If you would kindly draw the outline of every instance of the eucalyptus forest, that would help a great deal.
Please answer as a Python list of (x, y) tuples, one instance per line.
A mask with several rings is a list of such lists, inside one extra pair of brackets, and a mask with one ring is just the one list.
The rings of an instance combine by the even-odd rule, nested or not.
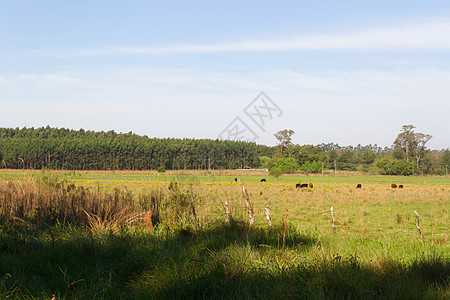
[(414, 125), (405, 125), (391, 147), (380, 147), (376, 145), (339, 146), (333, 143), (314, 145), (303, 145), (293, 144), (290, 139), (284, 140), (283, 136), (295, 134), (292, 130), (279, 131), (275, 135), (279, 141), (278, 145), (272, 147), (251, 142), (225, 140), (178, 138), (151, 138), (133, 133), (102, 132), (45, 127), (37, 128), (0, 128), (0, 168), (21, 169), (94, 170), (154, 170), (161, 167), (168, 170), (177, 170), (196, 169), (205, 170), (259, 168), (267, 168), (270, 160), (287, 159), (295, 160), (297, 168), (307, 173), (317, 173), (325, 170), (344, 171), (358, 171), (371, 174), (402, 175), (424, 175), (428, 174), (447, 175), (450, 163), (450, 149), (433, 150), (427, 149), (425, 144), (432, 136), (414, 132)]

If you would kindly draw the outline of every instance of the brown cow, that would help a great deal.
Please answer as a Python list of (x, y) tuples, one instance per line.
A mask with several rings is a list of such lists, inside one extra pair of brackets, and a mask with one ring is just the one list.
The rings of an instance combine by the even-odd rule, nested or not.
[(392, 185), (391, 183), (391, 188), (397, 188), (397, 185), (393, 183)]
[(311, 183), (308, 184), (309, 188), (313, 188), (313, 184)]

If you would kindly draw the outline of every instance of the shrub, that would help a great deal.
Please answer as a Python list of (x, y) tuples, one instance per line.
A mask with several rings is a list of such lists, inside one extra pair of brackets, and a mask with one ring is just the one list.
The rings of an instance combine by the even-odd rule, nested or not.
[(379, 175), (381, 174), (381, 170), (377, 167), (375, 163), (370, 163), (372, 164), (365, 164), (361, 165), (358, 167), (358, 171), (372, 175)]
[(270, 162), (271, 158), (267, 156), (261, 156), (260, 158), (259, 156), (260, 166), (260, 167), (264, 168), (268, 168), (269, 160)]
[(290, 173), (294, 172), (299, 169), (299, 167), (297, 161), (293, 158), (274, 158), (268, 162), (268, 167), (270, 174), (276, 177), (277, 177), (284, 173)]
[(413, 168), (411, 163), (404, 160), (389, 158), (385, 157), (377, 162), (376, 165), (381, 171), (383, 175), (412, 175), (413, 171)]
[(165, 168), (161, 166), (157, 168), (157, 172), (163, 173), (166, 172)]
[(283, 174), (284, 172), (278, 168), (272, 168), (271, 170), (270, 168), (269, 174), (277, 178)]
[(322, 171), (322, 163), (318, 161), (307, 161), (302, 165), (300, 169), (304, 172), (307, 173), (321, 173)]

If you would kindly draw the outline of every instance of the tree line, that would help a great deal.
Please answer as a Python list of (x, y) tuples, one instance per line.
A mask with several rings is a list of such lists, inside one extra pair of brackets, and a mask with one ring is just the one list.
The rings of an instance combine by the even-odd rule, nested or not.
[(140, 136), (131, 132), (127, 133), (117, 133), (113, 131), (100, 132), (43, 127), (38, 129), (30, 128), (0, 128), (0, 162), (3, 168), (26, 169), (39, 169), (43, 168), (75, 170), (149, 170), (161, 167), (168, 169), (232, 169), (259, 166), (259, 156), (263, 155), (267, 147), (253, 143), (238, 141), (200, 139), (151, 138), (144, 136)]
[(431, 135), (415, 131), (415, 125), (404, 125), (391, 147), (382, 148), (375, 145), (341, 147), (337, 144), (321, 144), (316, 146), (308, 145), (296, 145), (291, 142), (294, 131), (286, 129), (273, 134), (278, 141), (278, 156), (265, 159), (266, 164), (274, 175), (300, 170), (307, 173), (320, 173), (324, 170), (338, 170), (361, 171), (365, 173), (389, 175), (425, 175), (429, 174), (442, 175), (448, 175), (450, 167), (450, 149), (431, 150), (426, 147), (427, 142), (431, 139)]
[(376, 145), (341, 146), (333, 143), (314, 145), (304, 145), (292, 144), (291, 138), (295, 131), (289, 130), (279, 131), (275, 135), (279, 142), (277, 146), (270, 147), (252, 142), (203, 139), (152, 138), (131, 133), (117, 133), (113, 131), (101, 132), (46, 127), (36, 128), (0, 128), (0, 167), (16, 169), (40, 169), (45, 168), (71, 170), (153, 170), (160, 168), (177, 170), (184, 169), (232, 169), (277, 167), (277, 159), (286, 159), (278, 162), (279, 171), (286, 172), (301, 171), (307, 173), (346, 171), (359, 171), (371, 174), (406, 175), (417, 174), (447, 174), (450, 166), (450, 150), (430, 150), (424, 146), (431, 136), (415, 132), (413, 125), (405, 125), (391, 147), (380, 147)]

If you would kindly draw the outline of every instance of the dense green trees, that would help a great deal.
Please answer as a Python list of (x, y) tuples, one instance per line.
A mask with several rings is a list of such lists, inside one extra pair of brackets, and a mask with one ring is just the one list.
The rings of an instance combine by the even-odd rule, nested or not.
[[(283, 153), (283, 157), (294, 157), (297, 161), (302, 171), (306, 173), (312, 173), (321, 172), (324, 170), (335, 170), (360, 171), (375, 174), (401, 175), (422, 174), (436, 174), (441, 175), (448, 174), (450, 165), (450, 150), (430, 150), (426, 148), (426, 144), (432, 137), (431, 135), (413, 131), (416, 128), (412, 125), (404, 125), (394, 142), (391, 148), (382, 148), (375, 145), (361, 146), (363, 145), (342, 147), (336, 144), (321, 144), (316, 146), (310, 145), (294, 145), (290, 144)], [(279, 137), (283, 137), (281, 130), (277, 133)], [(293, 131), (284, 130), (285, 133), (291, 132), (293, 135)]]
[(0, 155), (3, 168), (29, 168), (40, 169), (44, 167), (55, 169), (102, 170), (138, 170), (155, 169), (159, 167), (170, 169), (224, 169), (255, 167), (259, 166), (259, 156), (263, 155), (268, 147), (249, 142), (196, 139), (149, 138), (131, 133), (119, 134), (112, 131), (106, 132), (60, 129), (47, 127), (34, 129), (30, 128), (17, 129), (0, 128)]
[(288, 171), (300, 170), (306, 173), (329, 172), (343, 170), (368, 172), (374, 174), (448, 174), (450, 167), (450, 150), (429, 150), (424, 146), (432, 136), (414, 132), (414, 125), (405, 125), (391, 148), (382, 148), (375, 145), (342, 147), (336, 144), (302, 145), (292, 144), (290, 138), (294, 131), (285, 130), (286, 135), (280, 135), (283, 140), (279, 145), (270, 147), (253, 143), (238, 141), (198, 139), (151, 138), (131, 133), (100, 132), (51, 128), (0, 128), (0, 168), (35, 169), (45, 168), (75, 170), (148, 170), (162, 167), (166, 169), (223, 169), (267, 167), (278, 158), (286, 158), (292, 167)]

